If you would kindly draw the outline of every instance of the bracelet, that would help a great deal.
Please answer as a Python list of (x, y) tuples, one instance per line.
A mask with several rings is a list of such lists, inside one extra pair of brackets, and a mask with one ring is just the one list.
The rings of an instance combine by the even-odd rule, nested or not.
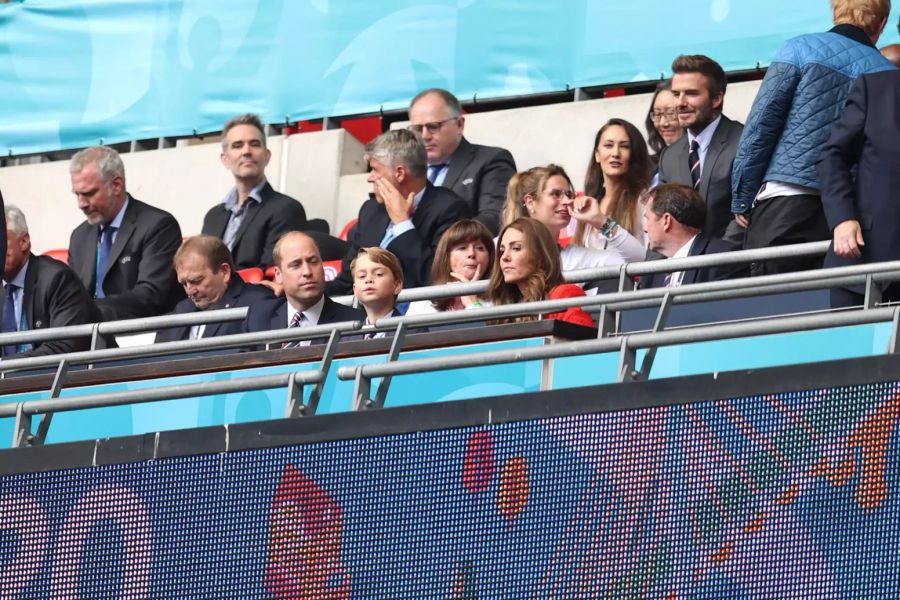
[(618, 226), (617, 222), (610, 217), (607, 218), (601, 227), (600, 226), (599, 233), (604, 237), (608, 238), (612, 237), (616, 227)]

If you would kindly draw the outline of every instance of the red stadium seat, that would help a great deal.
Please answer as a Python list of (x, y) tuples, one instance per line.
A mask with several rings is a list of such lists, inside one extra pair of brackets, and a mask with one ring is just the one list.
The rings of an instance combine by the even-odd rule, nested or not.
[(69, 263), (69, 258), (68, 249), (55, 249), (49, 250), (43, 253), (44, 256), (48, 256), (55, 259), (67, 264)]
[(358, 220), (357, 218), (353, 218), (345, 224), (345, 225), (338, 237), (342, 240), (346, 241), (349, 234), (350, 229), (356, 224)]
[(325, 277), (326, 281), (331, 281), (335, 279), (342, 269), (342, 260), (334, 260), (330, 261), (323, 261), (323, 265), (325, 270)]
[(275, 277), (275, 269), (274, 265), (269, 267), (268, 267), (265, 272), (265, 278), (268, 280), (273, 281)]
[(245, 283), (258, 283), (264, 279), (264, 274), (263, 269), (256, 267), (242, 269), (237, 271), (237, 274), (242, 278)]
[(366, 144), (382, 133), (382, 120), (380, 116), (371, 116), (367, 117), (346, 119), (341, 120), (341, 127), (363, 144)]

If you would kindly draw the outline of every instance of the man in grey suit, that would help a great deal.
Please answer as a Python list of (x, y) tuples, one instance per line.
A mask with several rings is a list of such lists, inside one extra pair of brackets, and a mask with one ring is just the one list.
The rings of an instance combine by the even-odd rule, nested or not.
[(475, 218), (486, 225), (495, 235), (499, 232), (500, 216), (505, 199), (509, 181), (516, 171), (515, 162), (507, 149), (471, 144), (463, 135), (465, 121), (459, 101), (452, 93), (435, 87), (419, 93), (410, 104), (410, 129), (420, 134), (424, 142), (428, 161), (427, 179), (431, 184), (448, 188), (465, 200)]
[(126, 192), (124, 165), (115, 149), (104, 146), (96, 146), (75, 153), (70, 164), (72, 190), (86, 219), (71, 234), (69, 249), (69, 264), (95, 299), (104, 321), (162, 315), (170, 311), (184, 295), (172, 267), (172, 259), (182, 240), (179, 224), (169, 213), (139, 201)]
[(680, 183), (692, 186), (706, 202), (707, 213), (703, 231), (710, 236), (740, 242), (743, 234), (737, 224), (729, 228), (733, 221), (731, 210), (731, 176), (733, 163), (743, 127), (741, 123), (733, 121), (722, 114), (726, 85), (725, 72), (718, 63), (704, 55), (680, 55), (673, 62), (672, 92), (675, 96), (679, 123), (688, 133), (662, 151), (659, 162), (659, 183)]

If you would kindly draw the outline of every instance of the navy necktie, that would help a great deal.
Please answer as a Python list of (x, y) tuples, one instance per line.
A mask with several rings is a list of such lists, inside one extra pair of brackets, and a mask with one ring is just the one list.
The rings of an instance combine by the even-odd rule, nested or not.
[(695, 140), (690, 144), (689, 165), (692, 183), (694, 190), (699, 190), (700, 184), (701, 170), (699, 152), (699, 143)]
[(435, 181), (443, 168), (447, 166), (447, 163), (442, 163), (428, 166), (427, 174), (427, 178), (430, 183), (435, 184)]
[[(6, 286), (6, 296), (3, 308), (2, 323), (2, 328), (4, 333), (18, 331), (18, 323), (15, 314), (15, 301), (14, 294), (20, 287), (9, 283)], [(2, 347), (2, 353), (4, 356), (16, 353), (17, 349), (17, 345), (8, 345)]]
[(96, 298), (104, 298), (105, 294), (103, 290), (103, 282), (112, 248), (113, 244), (113, 236), (117, 228), (112, 226), (107, 225), (102, 228), (98, 244), (96, 273), (95, 278), (95, 292), (94, 294)]

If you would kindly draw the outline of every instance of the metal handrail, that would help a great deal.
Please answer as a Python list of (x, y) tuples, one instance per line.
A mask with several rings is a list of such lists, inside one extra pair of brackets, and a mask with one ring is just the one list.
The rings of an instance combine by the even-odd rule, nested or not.
[(147, 389), (111, 392), (74, 397), (41, 399), (16, 403), (0, 404), (0, 418), (16, 416), (13, 444), (16, 448), (27, 443), (33, 414), (50, 413), (179, 399), (183, 398), (257, 390), (288, 386), (288, 391), (286, 416), (296, 416), (305, 412), (295, 407), (298, 403), (302, 405), (303, 385), (323, 382), (325, 374), (322, 370), (293, 372), (284, 374), (255, 376), (226, 381), (216, 381), (176, 385)]
[(850, 266), (685, 285), (672, 288), (654, 288), (577, 297), (479, 308), (475, 310), (455, 311), (398, 317), (386, 317), (364, 327), (363, 331), (392, 329), (402, 322), (411, 328), (491, 320), (555, 312), (578, 306), (591, 313), (605, 306), (619, 310), (659, 305), (664, 296), (668, 295), (677, 303), (707, 301), (709, 293), (718, 293), (733, 298), (773, 293), (781, 293), (803, 289), (823, 289), (840, 286), (865, 283), (870, 277), (876, 281), (900, 281), (900, 260), (881, 263)]
[[(828, 251), (831, 242), (823, 241), (757, 249), (742, 250), (674, 259), (643, 261), (596, 268), (568, 271), (563, 274), (567, 282), (576, 283), (619, 278), (623, 275), (630, 276), (670, 272), (785, 258), (795, 258), (821, 255)], [(487, 290), (488, 280), (482, 280), (474, 282), (457, 282), (402, 290), (398, 297), (400, 303), (482, 293)], [(340, 296), (332, 299), (348, 305), (352, 303), (353, 296)]]
[(133, 319), (49, 328), (6, 333), (0, 333), (0, 345), (42, 342), (59, 339), (68, 339), (93, 336), (95, 329), (99, 335), (107, 335), (142, 332), (181, 326), (190, 326), (242, 320), (246, 318), (249, 307), (237, 307), (235, 308), (210, 310), (184, 314), (166, 315)]
[(360, 321), (350, 321), (333, 324), (318, 325), (313, 327), (291, 328), (260, 332), (244, 333), (193, 340), (185, 340), (138, 346), (84, 351), (52, 355), (12, 359), (0, 361), (0, 374), (10, 371), (54, 367), (62, 361), (66, 361), (71, 364), (92, 364), (134, 358), (144, 358), (210, 350), (228, 349), (256, 345), (328, 337), (334, 330), (343, 333), (357, 330), (362, 326)]
[[(701, 326), (659, 332), (626, 334), (621, 337), (559, 343), (544, 346), (496, 350), (463, 355), (432, 357), (402, 361), (340, 367), (336, 372), (340, 380), (356, 379), (355, 408), (373, 408), (370, 391), (371, 378), (422, 373), (460, 368), (485, 366), (618, 351), (622, 353), (619, 380), (633, 380), (641, 373), (649, 374), (649, 369), (634, 370), (634, 354), (637, 349), (648, 349), (681, 344), (740, 338), (893, 321), (894, 324), (889, 351), (897, 352), (897, 326), (900, 319), (900, 307), (887, 307), (867, 310), (769, 318), (760, 320)], [(383, 401), (386, 392), (379, 391), (379, 397)]]

